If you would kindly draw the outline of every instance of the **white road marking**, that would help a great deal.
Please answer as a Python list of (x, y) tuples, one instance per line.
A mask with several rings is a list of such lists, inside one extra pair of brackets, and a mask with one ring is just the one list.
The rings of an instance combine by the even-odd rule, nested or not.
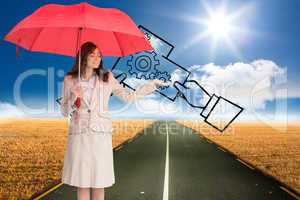
[(226, 152), (226, 150), (218, 146), (217, 147), (217, 148), (224, 152)]
[(253, 170), (255, 170), (255, 168), (253, 168), (253, 167), (249, 165), (245, 162), (244, 161), (239, 159), (240, 158), (236, 158), (236, 160), (237, 160), (249, 168)]
[(292, 196), (296, 199), (300, 199), (300, 197), (290, 191), (284, 187), (283, 186), (279, 186), (280, 188)]
[(168, 200), (169, 198), (169, 138), (167, 122), (166, 120), (166, 134), (167, 138), (166, 147), (166, 153), (165, 168), (164, 185), (163, 196), (163, 200)]
[(122, 148), (124, 146), (122, 145), (118, 147), (114, 150), (118, 150)]

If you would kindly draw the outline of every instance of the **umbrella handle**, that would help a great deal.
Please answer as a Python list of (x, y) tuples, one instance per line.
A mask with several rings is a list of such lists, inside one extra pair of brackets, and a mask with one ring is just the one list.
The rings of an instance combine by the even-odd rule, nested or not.
[(75, 101), (75, 103), (74, 103), (77, 108), (80, 108), (81, 102), (81, 100), (78, 96)]

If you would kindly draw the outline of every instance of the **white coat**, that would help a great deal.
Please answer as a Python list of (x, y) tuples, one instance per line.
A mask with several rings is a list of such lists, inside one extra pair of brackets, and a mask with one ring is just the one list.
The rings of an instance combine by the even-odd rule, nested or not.
[(69, 134), (73, 134), (86, 133), (87, 131), (102, 132), (112, 132), (113, 129), (111, 117), (108, 110), (108, 105), (111, 94), (115, 95), (127, 103), (132, 102), (137, 99), (141, 98), (153, 92), (157, 89), (154, 81), (149, 81), (134, 91), (129, 91), (129, 89), (125, 88), (114, 78), (113, 73), (109, 70), (109, 78), (108, 82), (103, 82), (96, 74), (96, 82), (92, 92), (91, 105), (89, 106), (87, 99), (83, 96), (81, 99), (81, 105), (79, 109), (73, 105), (77, 97), (75, 94), (74, 89), (79, 85), (78, 79), (73, 78), (69, 75), (65, 76), (62, 89), (61, 102), (61, 112), (64, 117), (70, 117)]

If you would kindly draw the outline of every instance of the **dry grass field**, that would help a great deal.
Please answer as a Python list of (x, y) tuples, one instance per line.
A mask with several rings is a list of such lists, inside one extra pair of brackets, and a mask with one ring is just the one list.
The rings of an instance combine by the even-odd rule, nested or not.
[(282, 182), (288, 185), (300, 193), (300, 125), (295, 123), (293, 124), (278, 124), (268, 125), (261, 123), (237, 123), (227, 128), (223, 134), (222, 134), (204, 123), (199, 121), (179, 120), (177, 122), (191, 128), (200, 133), (205, 137), (213, 141), (224, 148), (266, 173), (276, 178)]
[[(23, 120), (19, 119), (17, 120), (4, 120), (0, 121), (0, 199), (28, 199), (36, 192), (48, 187), (54, 180), (60, 180), (63, 164), (63, 160), (67, 139), (68, 123), (66, 119), (51, 120), (39, 119)], [(113, 122), (114, 133), (113, 131), (113, 147), (117, 146), (126, 140), (132, 137), (145, 128), (154, 122), (150, 120), (117, 120)]]
[[(64, 153), (67, 140), (67, 120), (55, 120), (33, 119), (31, 120), (5, 120), (0, 121), (0, 199), (24, 199), (29, 198), (32, 194), (45, 188), (55, 180), (60, 180)], [(255, 123), (236, 123), (221, 134), (201, 121), (178, 120), (178, 122), (193, 129), (209, 139), (217, 143), (222, 147), (230, 151), (239, 157), (265, 172), (271, 175), (300, 192), (300, 125), (296, 124), (289, 124), (286, 128), (284, 124), (278, 124), (271, 126)], [(126, 140), (133, 137), (139, 132), (154, 122), (150, 120), (115, 120), (113, 123), (114, 130), (113, 135), (113, 147), (117, 146)]]

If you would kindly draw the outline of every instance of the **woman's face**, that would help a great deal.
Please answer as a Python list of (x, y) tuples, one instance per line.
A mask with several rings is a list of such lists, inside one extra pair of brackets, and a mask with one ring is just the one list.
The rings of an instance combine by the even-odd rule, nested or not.
[(101, 60), (101, 58), (102, 60), (101, 55), (98, 48), (95, 48), (95, 49), (92, 53), (88, 55), (87, 60), (87, 67), (94, 69), (92, 68), (98, 68)]

